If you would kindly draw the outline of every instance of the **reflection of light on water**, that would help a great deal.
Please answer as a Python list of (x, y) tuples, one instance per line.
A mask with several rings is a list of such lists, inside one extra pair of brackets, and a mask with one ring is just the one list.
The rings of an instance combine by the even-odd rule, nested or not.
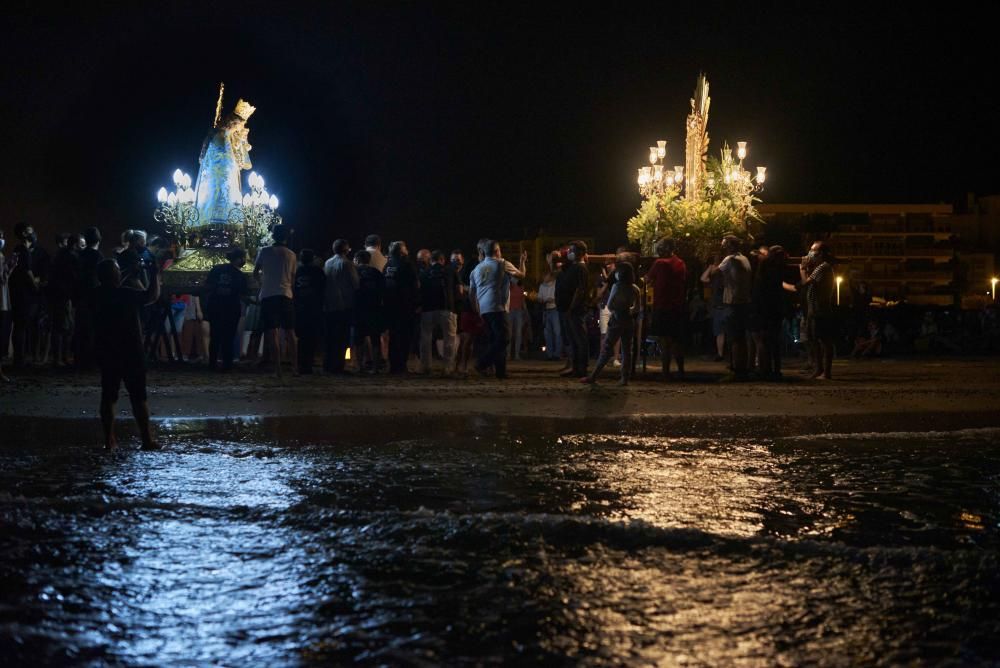
[[(718, 445), (699, 438), (672, 438), (611, 435), (568, 435), (560, 441), (570, 447), (581, 447), (607, 441), (625, 446), (604, 452), (597, 461), (590, 461), (591, 470), (600, 473), (598, 484), (616, 489), (623, 504), (607, 513), (608, 519), (639, 520), (661, 527), (695, 527), (708, 532), (730, 535), (751, 536), (768, 529), (780, 535), (786, 532), (777, 518), (783, 515), (791, 521), (808, 513), (815, 522), (822, 513), (822, 502), (786, 488), (778, 462), (768, 446), (758, 443), (731, 441)], [(795, 512), (772, 505), (778, 493), (793, 497)], [(816, 525), (804, 527), (793, 524), (796, 533), (827, 533), (833, 529)], [(577, 501), (573, 508), (579, 511), (595, 504), (595, 500)]]
[(307, 559), (293, 533), (274, 521), (302, 496), (287, 484), (290, 476), (308, 476), (307, 460), (295, 457), (272, 458), (234, 443), (206, 443), (194, 451), (161, 453), (132, 460), (126, 468), (110, 469), (107, 483), (119, 497), (136, 497), (153, 505), (140, 511), (124, 548), (124, 560), (108, 562), (103, 580), (126, 593), (118, 621), (125, 624), (134, 639), (127, 651), (137, 656), (157, 659), (228, 656), (233, 659), (253, 657), (253, 643), (233, 643), (233, 632), (245, 640), (289, 633), (299, 621), (305, 597), (301, 571)]

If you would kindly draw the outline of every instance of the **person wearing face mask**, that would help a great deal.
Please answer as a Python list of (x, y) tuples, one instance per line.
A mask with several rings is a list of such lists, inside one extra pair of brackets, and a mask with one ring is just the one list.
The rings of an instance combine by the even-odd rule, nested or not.
[(630, 378), (632, 346), (627, 344), (634, 338), (634, 319), (639, 310), (640, 292), (635, 283), (634, 270), (630, 262), (617, 262), (614, 274), (615, 280), (608, 299), (608, 308), (610, 312), (608, 328), (598, 360), (591, 374), (582, 378), (581, 383), (594, 384), (602, 369), (615, 355), (616, 342), (622, 341), (623, 362), (619, 384), (623, 386), (627, 385)]
[(832, 253), (824, 242), (814, 242), (800, 266), (801, 287), (805, 287), (807, 305), (806, 324), (813, 367), (811, 378), (829, 381), (832, 377), (832, 364), (837, 326), (834, 315), (835, 291), (835, 282)]
[(9, 382), (10, 379), (3, 374), (2, 361), (7, 354), (10, 346), (12, 321), (11, 316), (11, 305), (9, 285), (10, 275), (16, 266), (16, 259), (8, 262), (3, 252), (6, 242), (4, 232), (0, 229), (0, 381)]
[(246, 261), (245, 251), (240, 248), (234, 248), (225, 255), (229, 263), (215, 266), (209, 273), (203, 289), (204, 313), (210, 324), (210, 338), (208, 354), (208, 366), (213, 370), (217, 368), (220, 352), (222, 357), (222, 370), (227, 371), (232, 368), (234, 357), (234, 346), (237, 328), (241, 314), (241, 303), (248, 291), (248, 283), (245, 275), (241, 270)]
[(37, 244), (37, 237), (32, 226), (21, 222), (15, 229), (15, 233), (20, 242), (13, 252), (15, 267), (10, 277), (10, 286), (12, 306), (13, 328), (14, 365), (19, 366), (25, 364), (28, 353), (32, 351), (32, 359), (36, 358), (35, 352), (39, 343), (39, 326), (43, 310), (42, 287), (48, 256)]

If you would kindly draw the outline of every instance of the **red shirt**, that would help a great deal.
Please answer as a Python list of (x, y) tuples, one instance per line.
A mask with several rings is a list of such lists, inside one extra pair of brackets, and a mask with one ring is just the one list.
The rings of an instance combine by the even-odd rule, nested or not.
[(509, 311), (524, 310), (525, 296), (523, 288), (517, 284), (511, 284), (509, 292)]
[(652, 286), (653, 292), (653, 310), (678, 310), (684, 307), (686, 303), (686, 265), (680, 258), (675, 255), (668, 258), (660, 258), (656, 260), (646, 275), (647, 284)]

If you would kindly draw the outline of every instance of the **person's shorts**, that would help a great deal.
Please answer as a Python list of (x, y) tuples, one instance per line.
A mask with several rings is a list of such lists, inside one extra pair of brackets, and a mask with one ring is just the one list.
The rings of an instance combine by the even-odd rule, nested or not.
[(726, 333), (728, 324), (732, 310), (728, 305), (723, 307), (716, 307), (712, 309), (712, 324), (713, 336), (717, 337)]
[(460, 323), (459, 330), (463, 333), (468, 334), (473, 337), (478, 336), (485, 330), (485, 325), (483, 320), (479, 314), (471, 310), (467, 310), (462, 313), (460, 317)]
[(660, 337), (669, 338), (679, 342), (684, 340), (687, 328), (687, 313), (681, 310), (670, 310), (663, 309), (652, 311), (650, 326), (650, 335), (654, 337)]
[(50, 300), (49, 304), (49, 308), (51, 319), (51, 325), (53, 333), (66, 334), (73, 331), (73, 314), (70, 300)]
[(828, 315), (807, 316), (806, 323), (808, 334), (810, 340), (818, 340), (835, 338), (837, 334), (837, 323), (835, 317)]
[(280, 294), (265, 298), (261, 302), (261, 330), (279, 329), (294, 330), (295, 324), (295, 313), (293, 300)]
[(735, 304), (729, 307), (731, 310), (726, 325), (725, 333), (731, 342), (745, 338), (748, 330), (749, 318), (749, 304)]
[(116, 361), (100, 365), (101, 379), (102, 401), (116, 402), (119, 397), (120, 386), (123, 382), (131, 400), (143, 401), (147, 400), (146, 385), (146, 372), (144, 364), (140, 361), (133, 363), (125, 363)]

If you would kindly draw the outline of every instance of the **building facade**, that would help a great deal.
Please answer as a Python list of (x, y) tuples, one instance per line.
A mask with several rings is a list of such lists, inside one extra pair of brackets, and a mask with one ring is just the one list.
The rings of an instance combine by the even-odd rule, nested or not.
[(991, 224), (988, 216), (955, 214), (951, 205), (937, 204), (761, 204), (759, 211), (766, 224), (802, 229), (803, 246), (818, 238), (826, 238), (841, 263), (838, 268), (847, 294), (865, 284), (872, 296), (889, 301), (904, 299), (912, 303), (950, 305), (958, 299), (965, 305), (972, 307), (986, 298), (995, 269), (995, 256), (986, 234)]

